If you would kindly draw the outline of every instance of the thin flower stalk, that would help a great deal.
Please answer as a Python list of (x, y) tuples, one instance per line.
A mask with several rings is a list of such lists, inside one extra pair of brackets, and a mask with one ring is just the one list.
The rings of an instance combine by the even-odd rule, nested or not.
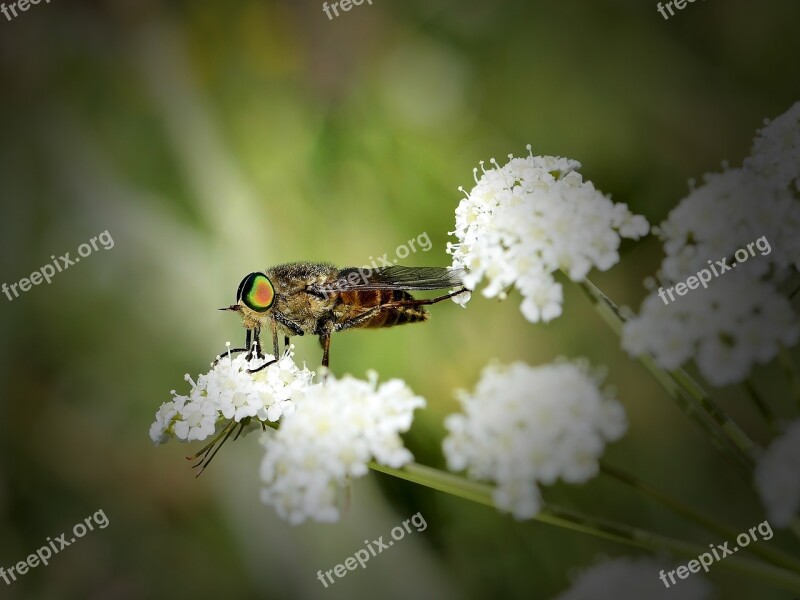
[[(749, 483), (752, 479), (754, 464), (754, 457), (758, 452), (758, 448), (747, 435), (711, 398), (699, 384), (683, 369), (667, 371), (657, 366), (650, 356), (642, 355), (639, 360), (684, 412), (711, 436), (713, 442), (735, 466), (737, 470)], [(626, 319), (617, 306), (598, 288), (587, 279), (579, 284), (603, 319), (617, 335), (621, 335), (622, 327)]]
[[(628, 486), (647, 497), (667, 507), (674, 512), (700, 525), (709, 531), (720, 535), (729, 540), (734, 540), (738, 534), (735, 530), (706, 515), (634, 476), (604, 462), (601, 462), (601, 473)], [(747, 550), (755, 554), (777, 566), (788, 568), (800, 574), (800, 562), (794, 557), (767, 545), (751, 545), (747, 546)]]
[[(582, 514), (578, 512), (548, 504), (533, 519), (539, 522), (646, 550), (658, 552), (667, 551), (677, 556), (695, 558), (708, 550), (705, 546), (685, 542), (645, 530)], [(470, 481), (459, 476), (415, 463), (410, 463), (399, 470), (370, 462), (369, 467), (373, 470), (493, 508), (497, 508), (492, 499), (493, 490), (491, 486)], [(718, 562), (716, 566), (741, 573), (794, 593), (800, 593), (800, 575), (773, 565), (736, 556), (730, 556)]]

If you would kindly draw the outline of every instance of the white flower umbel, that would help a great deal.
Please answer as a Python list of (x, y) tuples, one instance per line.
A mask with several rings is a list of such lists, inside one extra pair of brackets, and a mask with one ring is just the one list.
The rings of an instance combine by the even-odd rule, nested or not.
[(627, 423), (624, 409), (608, 390), (601, 391), (602, 375), (590, 372), (588, 362), (561, 362), (535, 367), (519, 362), (506, 366), (492, 364), (485, 368), (473, 392), (459, 391), (457, 395), (464, 413), (449, 415), (444, 422), (449, 434), (442, 445), (450, 471), (466, 471), (471, 479), (494, 482), (496, 486), (493, 496), (496, 505), (520, 519), (531, 518), (539, 512), (541, 502), (537, 483), (551, 484), (559, 478), (570, 483), (582, 483), (598, 473), (598, 460), (608, 442), (619, 439), (626, 431)]
[(293, 524), (301, 523), (309, 519), (321, 522), (333, 522), (339, 519), (338, 503), (340, 492), (350, 480), (366, 475), (370, 460), (396, 469), (412, 461), (414, 456), (405, 448), (399, 434), (408, 430), (412, 423), (414, 410), (425, 406), (424, 399), (415, 395), (405, 383), (397, 378), (378, 385), (376, 373), (370, 372), (366, 381), (347, 376), (338, 380), (329, 375), (327, 381), (309, 388), (293, 415), (284, 418), (278, 431), (267, 430), (261, 439), (266, 451), (261, 467), (261, 477), (265, 484), (262, 493), (262, 502), (275, 508), (279, 516)]
[[(580, 162), (564, 158), (531, 155), (523, 158), (510, 157), (509, 162), (502, 167), (492, 158), (493, 168), (485, 169), (481, 162), (482, 175), (479, 179), (475, 168), (476, 185), (456, 209), (455, 243), (448, 243), (448, 252), (453, 256), (453, 267), (466, 270), (465, 286), (473, 291), (484, 278), (487, 282), (483, 296), (505, 298), (508, 288), (516, 287), (524, 298), (520, 309), (530, 322), (549, 321), (561, 315), (562, 289), (552, 275), (560, 269), (573, 281), (583, 281), (592, 267), (605, 271), (619, 261), (618, 249), (622, 238), (638, 239), (650, 230), (644, 217), (633, 215), (624, 204), (614, 203), (580, 175)], [(463, 305), (469, 298), (463, 295), (454, 297), (455, 301)]]
[(797, 102), (783, 114), (771, 121), (767, 121), (765, 127), (759, 131), (754, 141), (751, 156), (745, 162), (745, 167), (773, 182), (776, 188), (800, 190), (800, 102)]
[(694, 358), (703, 376), (712, 384), (718, 386), (741, 382), (747, 378), (754, 365), (767, 363), (779, 353), (781, 345), (791, 348), (800, 338), (800, 323), (788, 300), (777, 292), (773, 285), (756, 280), (744, 274), (730, 272), (710, 282), (708, 289), (698, 288), (666, 305), (656, 291), (646, 298), (638, 316), (632, 316), (624, 326), (621, 346), (633, 356), (651, 354), (658, 366), (666, 370), (674, 370)]
[[(791, 267), (800, 268), (800, 204), (787, 189), (776, 189), (770, 180), (760, 177), (747, 169), (729, 169), (719, 173), (706, 174), (702, 185), (692, 190), (670, 213), (666, 221), (654, 229), (664, 244), (665, 257), (658, 275), (663, 285), (671, 285), (696, 274), (701, 270), (717, 269), (716, 261), (727, 258), (727, 264), (756, 277), (768, 276), (775, 281), (783, 279)], [(741, 261), (734, 255), (739, 249)]]
[(600, 563), (582, 572), (575, 580), (570, 589), (558, 596), (555, 600), (603, 600), (608, 599), (623, 600), (704, 600), (712, 598), (712, 586), (700, 575), (694, 575), (689, 579), (675, 579), (680, 585), (677, 592), (671, 588), (674, 584), (667, 578), (667, 586), (660, 578), (660, 574), (670, 572), (670, 566), (651, 559), (637, 559), (621, 558)]
[(256, 369), (274, 359), (270, 354), (258, 359), (247, 360), (244, 354), (223, 356), (209, 372), (199, 376), (196, 383), (187, 375), (185, 379), (191, 383), (192, 388), (187, 396), (178, 395), (173, 391), (173, 399), (161, 405), (156, 414), (156, 419), (150, 430), (150, 436), (154, 443), (159, 444), (173, 438), (183, 441), (203, 440), (214, 434), (218, 423), (234, 421), (238, 423), (249, 417), (264, 422), (276, 422), (283, 416), (292, 413), (296, 403), (311, 383), (314, 373), (305, 368), (299, 369), (292, 359), (293, 353), (281, 357), (278, 361), (255, 373), (249, 373), (247, 369)]
[[(800, 170), (800, 107), (799, 103), (759, 132), (754, 142), (752, 156), (744, 161), (744, 167), (705, 175), (702, 185), (691, 190), (659, 227), (654, 229), (664, 244), (665, 257), (657, 274), (662, 296), (654, 292), (643, 303), (639, 316), (631, 318), (624, 328), (623, 347), (634, 356), (651, 354), (659, 366), (670, 371), (694, 358), (705, 378), (716, 386), (745, 381), (755, 363), (767, 363), (778, 354), (781, 345), (794, 346), (800, 338), (797, 314), (779, 290), (800, 267), (800, 207), (796, 185)], [(685, 286), (691, 277), (696, 287), (668, 302), (666, 295), (678, 284)], [(699, 288), (698, 280), (709, 281), (707, 289)]]
[(794, 518), (800, 511), (800, 419), (790, 424), (785, 433), (773, 442), (758, 461), (755, 473), (756, 486), (767, 511), (770, 523), (778, 527), (788, 527)]

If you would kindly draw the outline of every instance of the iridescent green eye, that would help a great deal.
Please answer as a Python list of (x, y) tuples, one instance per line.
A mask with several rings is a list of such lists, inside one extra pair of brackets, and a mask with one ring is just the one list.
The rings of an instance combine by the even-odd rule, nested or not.
[(275, 291), (271, 281), (265, 274), (256, 272), (248, 275), (241, 282), (237, 291), (237, 301), (241, 301), (250, 309), (257, 312), (265, 312), (270, 309), (274, 302), (275, 298)]

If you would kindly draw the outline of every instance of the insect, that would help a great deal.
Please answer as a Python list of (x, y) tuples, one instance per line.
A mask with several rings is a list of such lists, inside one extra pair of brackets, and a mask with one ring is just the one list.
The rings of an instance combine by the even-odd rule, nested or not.
[[(333, 333), (358, 328), (380, 328), (425, 321), (430, 317), (424, 306), (434, 304), (467, 291), (462, 282), (463, 271), (437, 267), (418, 267), (390, 266), (378, 268), (338, 268), (330, 264), (298, 262), (276, 266), (261, 272), (249, 273), (238, 286), (235, 304), (219, 309), (239, 313), (246, 331), (245, 347), (233, 350), (263, 356), (260, 337), (265, 328), (272, 334), (273, 354), (277, 360), (279, 348), (279, 334), (284, 337), (284, 345), (288, 348), (290, 336), (317, 335), (323, 350), (322, 367), (329, 367), (331, 337)], [(431, 299), (416, 299), (408, 291), (458, 288), (451, 292)], [(264, 368), (272, 363), (267, 363), (255, 370)]]
[[(269, 328), (273, 342), (273, 359), (249, 372), (256, 372), (278, 361), (280, 333), (284, 338), (284, 346), (288, 349), (290, 336), (318, 335), (323, 351), (322, 366), (329, 367), (331, 335), (336, 332), (359, 328), (380, 328), (425, 321), (430, 317), (424, 307), (468, 291), (462, 283), (463, 271), (443, 268), (391, 266), (372, 269), (351, 267), (340, 269), (326, 263), (291, 263), (248, 274), (238, 286), (235, 303), (219, 310), (239, 312), (246, 331), (245, 347), (230, 350), (225, 353), (248, 352), (247, 358), (263, 357), (260, 336), (263, 328)], [(236, 440), (251, 420), (248, 416), (239, 423), (232, 419), (216, 437), (188, 460), (201, 459), (194, 465), (199, 476), (238, 426)], [(431, 299), (415, 299), (408, 291), (458, 288), (451, 292)]]

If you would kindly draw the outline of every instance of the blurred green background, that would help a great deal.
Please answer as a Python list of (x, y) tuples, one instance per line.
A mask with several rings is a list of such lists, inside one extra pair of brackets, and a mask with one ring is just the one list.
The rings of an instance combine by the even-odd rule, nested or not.
[[(697, 2), (665, 22), (652, 1), (602, 0), (564, 2), (375, 0), (329, 21), (319, 1), (183, 1), (127, 0), (54, 2), (33, 5), (11, 22), (0, 17), (0, 250), (0, 279), (10, 284), (107, 229), (115, 243), (11, 302), (0, 295), (0, 433), (0, 565), (9, 567), (100, 508), (111, 522), (0, 591), (3, 598), (551, 598), (569, 585), (570, 577), (602, 556), (637, 555), (635, 550), (535, 523), (519, 523), (488, 509), (375, 474), (355, 483), (349, 512), (339, 525), (289, 527), (258, 502), (261, 449), (253, 436), (229, 445), (198, 481), (183, 458), (193, 447), (173, 443), (154, 449), (147, 428), (171, 389), (186, 390), (183, 373), (202, 373), (225, 342), (243, 339), (238, 319), (215, 309), (231, 303), (242, 275), (284, 261), (321, 260), (360, 266), (426, 232), (434, 245), (402, 262), (416, 265), (448, 265), (445, 248), (455, 208), (479, 160), (533, 152), (574, 157), (598, 187), (657, 224), (687, 191), (687, 180), (746, 157), (756, 128), (800, 99), (798, 4), (789, 0)], [(429, 401), (406, 440), (419, 462), (442, 467), (443, 417), (457, 409), (452, 390), (473, 385), (489, 359), (546, 363), (560, 355), (583, 356), (606, 366), (631, 419), (630, 433), (605, 455), (614, 463), (745, 530), (763, 520), (757, 500), (635, 361), (631, 361), (577, 289), (567, 285), (564, 316), (546, 326), (523, 321), (517, 296), (502, 304), (476, 296), (466, 310), (444, 302), (426, 325), (337, 335), (332, 344), (333, 372), (401, 377)], [(584, 486), (545, 488), (549, 500), (700, 543), (720, 542), (601, 476)], [(661, 255), (656, 240), (626, 246), (623, 263), (594, 279), (612, 298), (637, 308)], [(325, 590), (316, 577), (418, 511), (429, 526)], [(710, 574), (721, 598), (791, 598), (719, 568)], [(759, 442), (768, 433), (738, 391), (721, 390), (719, 400)], [(784, 392), (779, 376), (765, 368), (754, 379), (781, 410)], [(321, 352), (315, 339), (297, 340), (297, 358), (316, 368)], [(769, 543), (797, 553), (798, 546), (779, 534)]]

